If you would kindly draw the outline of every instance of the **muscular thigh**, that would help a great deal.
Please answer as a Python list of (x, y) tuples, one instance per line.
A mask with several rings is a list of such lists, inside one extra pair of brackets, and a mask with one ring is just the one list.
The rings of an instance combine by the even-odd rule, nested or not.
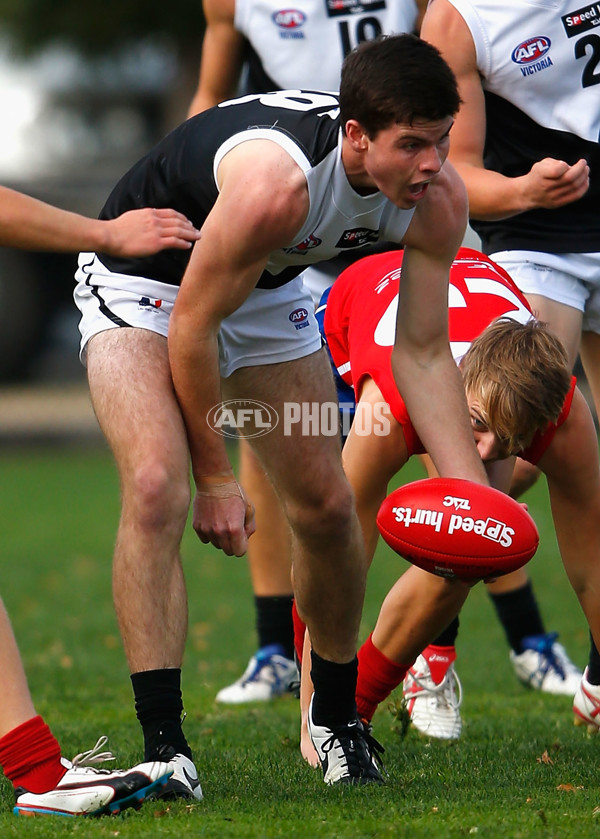
[(168, 468), (187, 469), (188, 456), (184, 425), (174, 394), (168, 360), (167, 341), (163, 336), (145, 329), (131, 328), (118, 328), (99, 333), (90, 340), (87, 350), (88, 377), (92, 402), (100, 425), (113, 451), (122, 471), (148, 457), (170, 464)]
[[(337, 482), (344, 480), (341, 462), (341, 445), (337, 427), (328, 421), (331, 417), (337, 423), (337, 397), (329, 363), (323, 349), (301, 359), (281, 364), (242, 368), (223, 382), (227, 398), (260, 400), (276, 411), (279, 420), (276, 427), (268, 433), (250, 440), (251, 444), (280, 494), (300, 503), (308, 503), (323, 494), (329, 486), (333, 491)], [(294, 421), (300, 415), (304, 420)]]

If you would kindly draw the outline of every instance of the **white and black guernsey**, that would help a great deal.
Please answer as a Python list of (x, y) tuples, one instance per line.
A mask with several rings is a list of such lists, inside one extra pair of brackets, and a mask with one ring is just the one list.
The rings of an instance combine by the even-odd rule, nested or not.
[(582, 7), (580, 3), (563, 0), (449, 0), (462, 16), (471, 31), (476, 49), (477, 63), (485, 95), (487, 127), (484, 159), (485, 167), (513, 178), (527, 173), (535, 162), (547, 157), (564, 160), (571, 165), (585, 157), (590, 165), (590, 188), (584, 197), (561, 208), (532, 210), (498, 221), (471, 221), (481, 238), (485, 252), (492, 253), (504, 250), (528, 250), (556, 253), (600, 252), (600, 225), (598, 221), (600, 196), (600, 3), (593, 3)]
[[(342, 142), (337, 96), (327, 93), (295, 90), (277, 92), (227, 101), (186, 121), (166, 137), (126, 173), (113, 190), (100, 214), (101, 218), (113, 218), (128, 210), (142, 207), (173, 208), (183, 213), (200, 229), (218, 196), (215, 175), (219, 162), (227, 152), (242, 142), (260, 138), (276, 142), (289, 153), (305, 174), (309, 195), (309, 212), (302, 228), (288, 246), (272, 253), (258, 285), (263, 288), (278, 287), (291, 280), (309, 265), (382, 240), (401, 242), (414, 210), (402, 210), (394, 206), (379, 191), (363, 197), (349, 185), (341, 159)], [(167, 250), (153, 256), (141, 258), (116, 258), (100, 253), (101, 261), (114, 273), (139, 276), (179, 286), (190, 256), (190, 251)]]
[(347, 54), (360, 43), (383, 34), (416, 32), (419, 8), (413, 0), (300, 0), (292, 6), (283, 5), (278, 0), (235, 0), (234, 24), (236, 30), (246, 36), (248, 70), (245, 92), (260, 92), (298, 87), (332, 91), (338, 91), (341, 65)]

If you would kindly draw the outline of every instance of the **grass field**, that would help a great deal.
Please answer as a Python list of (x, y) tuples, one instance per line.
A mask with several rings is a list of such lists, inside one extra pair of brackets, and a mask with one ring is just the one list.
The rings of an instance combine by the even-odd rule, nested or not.
[[(599, 742), (573, 726), (570, 699), (526, 691), (515, 679), (508, 658), (508, 649), (483, 586), (474, 588), (462, 613), (457, 666), (464, 688), (462, 739), (453, 745), (424, 739), (411, 730), (403, 738), (390, 711), (382, 707), (375, 718), (375, 734), (386, 747), (387, 786), (378, 788), (330, 789), (302, 762), (298, 749), (298, 702), (288, 697), (267, 706), (220, 708), (214, 703), (215, 692), (240, 674), (255, 646), (251, 593), (245, 560), (228, 558), (202, 545), (190, 530), (184, 543), (184, 560), (190, 595), (190, 629), (184, 669), (185, 729), (195, 753), (206, 799), (198, 805), (147, 803), (140, 811), (109, 819), (25, 819), (12, 816), (12, 788), (0, 779), (0, 837), (412, 837), (587, 837), (600, 835)], [(141, 760), (141, 735), (134, 715), (130, 684), (113, 612), (110, 591), (111, 552), (118, 512), (118, 487), (112, 462), (105, 450), (67, 450), (1, 452), (2, 593), (14, 624), (36, 704), (61, 742), (66, 757), (92, 747), (100, 733), (109, 735), (109, 744), (123, 766)], [(530, 568), (549, 629), (557, 630), (573, 659), (583, 667), (587, 654), (587, 627), (561, 566), (550, 524), (545, 486), (541, 483), (526, 498), (541, 531), (541, 547)], [(379, 550), (370, 577), (362, 633), (365, 637), (374, 622), (381, 599), (405, 564), (383, 546)]]

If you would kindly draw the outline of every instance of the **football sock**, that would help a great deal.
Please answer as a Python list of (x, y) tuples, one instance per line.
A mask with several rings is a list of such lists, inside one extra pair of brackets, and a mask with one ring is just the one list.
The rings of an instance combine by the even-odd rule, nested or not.
[(515, 590), (499, 594), (489, 594), (492, 600), (510, 646), (517, 655), (523, 651), (521, 644), (523, 638), (528, 636), (545, 634), (545, 629), (533, 589), (532, 582), (528, 581), (525, 585)]
[(311, 675), (314, 687), (314, 694), (312, 708), (312, 717), (315, 724), (331, 728), (346, 724), (350, 721), (356, 719), (356, 709), (355, 696), (358, 664), (356, 657), (348, 663), (338, 663), (329, 661), (322, 658), (312, 650), (311, 655), (312, 664)]
[(588, 664), (587, 681), (591, 684), (596, 686), (600, 685), (600, 655), (590, 633), (590, 650)]
[(67, 770), (60, 761), (61, 753), (60, 746), (42, 717), (37, 715), (0, 738), (0, 763), (6, 776), (13, 784), (15, 788), (22, 787), (30, 792), (38, 794), (54, 789)]
[(294, 599), (292, 606), (292, 615), (294, 634), (294, 643), (297, 665), (301, 668), (306, 629), (306, 625), (299, 615), (297, 610), (295, 601)]
[(133, 673), (131, 677), (135, 700), (136, 715), (142, 727), (144, 738), (144, 757), (146, 761), (160, 759), (160, 747), (167, 745), (173, 747), (176, 751), (192, 759), (192, 753), (182, 730), (183, 704), (181, 690), (181, 671), (178, 667)]
[(374, 646), (371, 635), (358, 650), (358, 676), (356, 694), (357, 711), (360, 717), (370, 722), (378, 706), (403, 680), (411, 664), (397, 664), (388, 658)]
[(286, 658), (294, 659), (294, 631), (292, 617), (293, 594), (280, 596), (255, 596), (256, 624), (259, 646), (260, 648), (270, 645), (279, 644), (284, 648)]
[(459, 618), (457, 615), (451, 622), (444, 631), (440, 633), (432, 643), (432, 645), (443, 647), (454, 647), (458, 633), (459, 627)]

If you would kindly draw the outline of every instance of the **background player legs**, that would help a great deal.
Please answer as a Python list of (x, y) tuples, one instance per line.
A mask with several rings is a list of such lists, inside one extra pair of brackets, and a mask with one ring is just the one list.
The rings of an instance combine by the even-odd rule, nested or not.
[(216, 697), (218, 702), (236, 704), (254, 701), (265, 701), (295, 690), (298, 680), (298, 674), (294, 659), (294, 647), (292, 613), (292, 593), (289, 527), (278, 498), (263, 468), (246, 440), (242, 438), (239, 442), (240, 482), (249, 498), (253, 501), (256, 512), (256, 530), (249, 542), (247, 557), (254, 596), (258, 650), (252, 657), (242, 677), (220, 691)]

